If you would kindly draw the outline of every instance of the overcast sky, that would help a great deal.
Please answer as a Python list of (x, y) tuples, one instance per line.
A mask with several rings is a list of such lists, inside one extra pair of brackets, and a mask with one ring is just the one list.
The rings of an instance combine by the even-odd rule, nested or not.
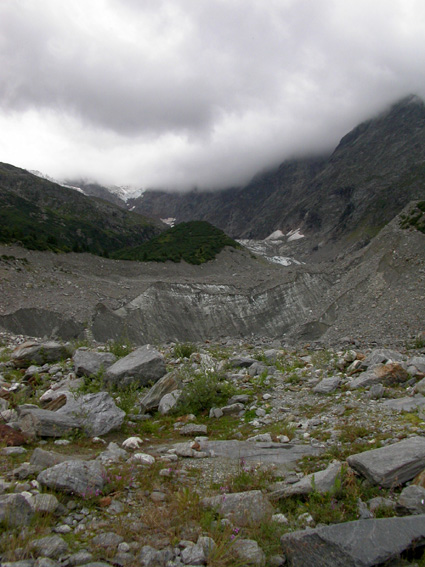
[(0, 0), (0, 160), (28, 169), (37, 169), (58, 179), (83, 177), (103, 183), (147, 187), (210, 188), (245, 183), (259, 170), (293, 156), (330, 151), (348, 130), (410, 92), (425, 98), (425, 0)]

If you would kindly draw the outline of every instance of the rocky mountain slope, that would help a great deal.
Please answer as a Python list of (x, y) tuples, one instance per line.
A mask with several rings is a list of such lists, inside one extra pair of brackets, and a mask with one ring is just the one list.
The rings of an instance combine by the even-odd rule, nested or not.
[(247, 251), (230, 248), (223, 250), (215, 260), (199, 266), (169, 262), (159, 264), (112, 260), (83, 254), (58, 255), (44, 252), (31, 252), (18, 247), (5, 246), (0, 248), (0, 328), (35, 336), (55, 336), (68, 339), (90, 333), (98, 340), (127, 338), (135, 344), (171, 340), (187, 341), (212, 340), (222, 337), (257, 336), (274, 337), (287, 341), (323, 340), (330, 344), (345, 335), (360, 340), (397, 344), (399, 339), (422, 331), (425, 318), (425, 234), (415, 228), (401, 229), (402, 217), (396, 217), (367, 246), (337, 262), (281, 265), (253, 255)]
[(299, 228), (306, 238), (298, 243), (299, 253), (321, 259), (335, 257), (339, 252), (363, 246), (412, 199), (425, 199), (425, 105), (418, 97), (411, 96), (400, 101), (379, 116), (361, 124), (345, 136), (330, 156), (284, 162), (275, 170), (257, 176), (245, 187), (213, 192), (190, 192), (181, 194), (147, 191), (139, 198), (127, 202), (136, 211), (161, 218), (175, 217), (177, 222), (195, 219), (204, 219), (221, 228), (233, 238), (265, 238), (275, 230), (282, 230), (284, 234)]
[(162, 223), (131, 212), (126, 211), (103, 200), (89, 198), (75, 190), (63, 187), (8, 164), (0, 164), (0, 242), (20, 242), (32, 249), (48, 249), (58, 251), (89, 251), (99, 254), (106, 254), (126, 246), (133, 246), (140, 244), (158, 234), (166, 228)]

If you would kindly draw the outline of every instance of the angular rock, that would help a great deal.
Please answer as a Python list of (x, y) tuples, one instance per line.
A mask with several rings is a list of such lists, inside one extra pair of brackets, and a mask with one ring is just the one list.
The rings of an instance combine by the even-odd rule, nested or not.
[(409, 366), (413, 366), (421, 373), (425, 373), (425, 356), (416, 356), (411, 358), (407, 361), (407, 365)]
[(226, 494), (205, 498), (201, 501), (201, 505), (207, 508), (211, 508), (217, 510), (219, 514), (230, 519), (232, 522), (241, 527), (258, 524), (264, 521), (270, 520), (274, 512), (273, 507), (267, 497), (260, 490), (254, 490), (238, 493)]
[(257, 362), (257, 360), (253, 358), (247, 357), (235, 356), (237, 357), (233, 357), (229, 358), (228, 363), (234, 368), (247, 368), (251, 366), (253, 364)]
[(170, 561), (172, 557), (172, 553), (170, 553), (170, 550), (164, 549), (159, 551), (148, 545), (142, 546), (142, 548), (138, 556), (138, 561), (141, 567), (162, 567), (166, 565), (168, 561)]
[(168, 394), (167, 394), (161, 398), (158, 408), (159, 413), (162, 415), (166, 415), (171, 412), (171, 411), (177, 404), (178, 400), (182, 393), (182, 390), (176, 390)]
[(281, 539), (282, 547), (291, 567), (372, 567), (398, 557), (402, 552), (425, 543), (425, 515), (411, 517), (359, 520), (285, 534)]
[(142, 399), (140, 403), (143, 410), (145, 411), (149, 411), (157, 409), (162, 398), (166, 395), (178, 389), (179, 383), (175, 372), (172, 372), (165, 375), (152, 386), (147, 394)]
[(374, 483), (386, 487), (398, 486), (405, 483), (412, 479), (421, 471), (425, 468), (425, 437), (415, 436), (387, 446), (351, 456), (347, 458), (348, 465)]
[(0, 424), (0, 442), (5, 444), (9, 447), (15, 447), (23, 445), (28, 442), (28, 436), (22, 434), (11, 427), (5, 424)]
[(341, 480), (342, 465), (339, 461), (331, 464), (325, 469), (305, 476), (298, 482), (287, 486), (282, 489), (275, 491), (270, 494), (271, 499), (277, 499), (295, 495), (305, 495), (313, 492), (324, 493), (334, 491), (339, 478)]
[(62, 416), (67, 416), (75, 421), (88, 435), (93, 436), (104, 435), (113, 430), (120, 428), (125, 418), (125, 412), (117, 407), (111, 396), (106, 392), (98, 392), (100, 393), (87, 394), (77, 398), (70, 396), (67, 401), (66, 405), (59, 409), (56, 413)]
[(325, 378), (322, 380), (313, 388), (313, 392), (320, 394), (327, 394), (332, 392), (336, 390), (341, 382), (341, 378), (337, 376), (332, 376), (334, 377)]
[(58, 535), (48, 536), (31, 542), (31, 547), (39, 557), (40, 556), (56, 559), (67, 552), (69, 548), (67, 543)]
[(245, 539), (237, 539), (232, 545), (232, 549), (235, 553), (240, 561), (242, 561), (244, 565), (248, 566), (261, 567), (265, 565), (266, 558), (263, 551), (255, 540)]
[(235, 403), (230, 405), (224, 406), (221, 409), (223, 415), (233, 415), (238, 414), (242, 411), (244, 410), (244, 404), (240, 403)]
[(100, 352), (88, 350), (87, 348), (80, 348), (75, 351), (73, 358), (74, 369), (77, 376), (89, 376), (94, 375), (101, 371), (106, 369), (116, 362), (117, 358), (113, 353), (107, 352)]
[(382, 364), (378, 364), (370, 368), (351, 381), (350, 388), (354, 389), (361, 388), (365, 388), (378, 383), (389, 386), (400, 384), (406, 382), (410, 377), (407, 371), (401, 364), (394, 362), (395, 363)]
[(100, 547), (105, 549), (110, 548), (117, 548), (119, 544), (125, 541), (123, 537), (113, 532), (104, 532), (94, 537), (91, 541), (92, 545), (96, 548)]
[(47, 410), (35, 408), (25, 409), (21, 414), (18, 424), (23, 434), (33, 438), (37, 436), (42, 437), (60, 437), (74, 433), (81, 429), (79, 424), (73, 417), (55, 412)]
[(139, 386), (146, 386), (152, 383), (156, 383), (166, 372), (166, 368), (164, 358), (155, 348), (150, 345), (145, 345), (132, 352), (109, 367), (105, 375), (105, 380), (110, 383), (122, 388), (134, 383)]
[(192, 436), (207, 435), (207, 426), (203, 424), (196, 424), (191, 423), (184, 425), (179, 431), (180, 435), (187, 436)]
[(389, 362), (400, 362), (403, 360), (403, 356), (399, 352), (389, 349), (384, 349), (380, 348), (378, 349), (374, 349), (367, 357), (363, 359), (362, 363), (362, 367), (367, 368), (379, 364), (385, 364)]
[(0, 496), (0, 523), (3, 523), (7, 526), (14, 528), (29, 524), (34, 514), (33, 508), (25, 497), (20, 494), (9, 494)]
[(86, 462), (73, 460), (61, 463), (43, 471), (38, 475), (37, 479), (39, 483), (49, 488), (71, 494), (76, 494), (83, 497), (92, 496), (101, 492), (104, 487), (107, 477), (106, 469), (97, 461)]
[(413, 484), (403, 489), (398, 499), (397, 504), (397, 510), (404, 514), (425, 514), (425, 489), (424, 487)]
[(423, 378), (423, 379), (416, 383), (414, 387), (415, 392), (422, 394), (425, 394), (425, 378)]
[(207, 558), (203, 546), (198, 543), (194, 545), (189, 545), (182, 550), (181, 555), (181, 559), (185, 565), (205, 565), (207, 562)]
[(27, 341), (16, 347), (11, 355), (11, 359), (17, 367), (27, 367), (33, 364), (37, 364), (42, 365), (46, 363), (59, 361), (59, 360), (68, 358), (72, 356), (73, 350), (69, 344), (63, 344), (52, 341), (41, 343), (33, 341)]
[(34, 498), (34, 503), (35, 511), (41, 513), (49, 514), (53, 514), (57, 510), (60, 505), (59, 501), (54, 495), (45, 493), (47, 494), (36, 494)]

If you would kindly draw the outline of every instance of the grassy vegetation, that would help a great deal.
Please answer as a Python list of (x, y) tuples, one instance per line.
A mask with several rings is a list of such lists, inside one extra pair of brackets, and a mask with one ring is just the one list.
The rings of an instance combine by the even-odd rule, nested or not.
[(425, 234), (425, 201), (420, 201), (406, 214), (401, 215), (401, 221), (400, 225), (402, 229), (407, 229), (412, 228), (417, 230)]
[(123, 249), (113, 254), (115, 259), (164, 262), (168, 260), (175, 262), (185, 261), (192, 264), (201, 264), (213, 259), (226, 246), (240, 248), (239, 244), (230, 238), (221, 230), (204, 221), (193, 221), (185, 223), (181, 223), (176, 226), (165, 231), (160, 235), (141, 245), (136, 247)]

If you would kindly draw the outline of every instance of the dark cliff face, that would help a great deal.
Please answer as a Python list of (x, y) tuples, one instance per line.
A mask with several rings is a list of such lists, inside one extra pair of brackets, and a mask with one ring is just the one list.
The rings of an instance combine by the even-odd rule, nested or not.
[(208, 220), (234, 238), (264, 238), (277, 229), (287, 232), (298, 228), (309, 237), (303, 244), (305, 252), (338, 242), (339, 247), (361, 246), (367, 242), (411, 200), (425, 198), (425, 105), (419, 98), (410, 95), (379, 116), (356, 127), (342, 139), (332, 155), (321, 158), (302, 159), (285, 162), (275, 170), (255, 177), (246, 187), (213, 192), (191, 192), (182, 194), (148, 191), (140, 198), (128, 202), (137, 212), (163, 218), (175, 217), (177, 222), (197, 219)]

